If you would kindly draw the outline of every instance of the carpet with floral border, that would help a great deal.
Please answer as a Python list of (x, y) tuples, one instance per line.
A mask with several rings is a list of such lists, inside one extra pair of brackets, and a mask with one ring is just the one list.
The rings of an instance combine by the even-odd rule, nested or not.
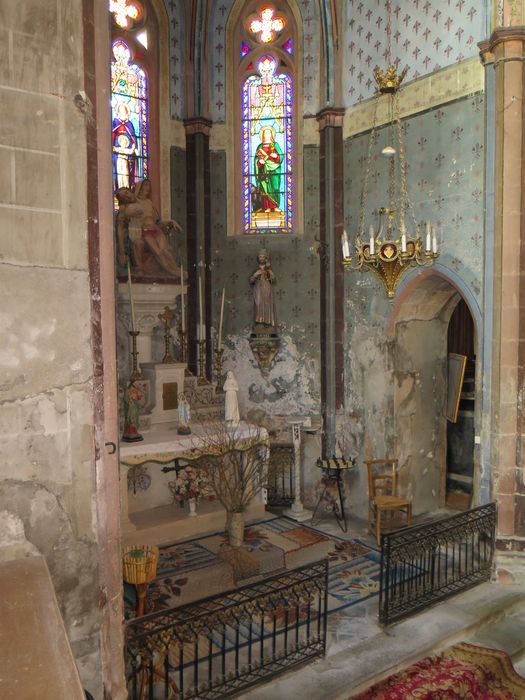
[(429, 656), (356, 695), (350, 696), (349, 700), (523, 700), (525, 696), (525, 679), (516, 672), (508, 655), (503, 651), (462, 642), (455, 645), (436, 655)]

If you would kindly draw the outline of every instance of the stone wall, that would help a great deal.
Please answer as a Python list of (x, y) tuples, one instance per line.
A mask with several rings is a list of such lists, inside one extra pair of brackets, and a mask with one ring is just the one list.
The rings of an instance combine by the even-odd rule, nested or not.
[(0, 11), (0, 145), (3, 165), (0, 175), (0, 293), (2, 300), (2, 348), (0, 352), (0, 422), (2, 438), (0, 449), (0, 510), (23, 521), (26, 539), (47, 558), (68, 634), (84, 683), (96, 697), (100, 697), (99, 622), (96, 580), (98, 567), (94, 518), (93, 361), (91, 351), (91, 320), (88, 270), (86, 206), (86, 120), (90, 118), (90, 107), (81, 93), (84, 88), (82, 1), (3, 0)]

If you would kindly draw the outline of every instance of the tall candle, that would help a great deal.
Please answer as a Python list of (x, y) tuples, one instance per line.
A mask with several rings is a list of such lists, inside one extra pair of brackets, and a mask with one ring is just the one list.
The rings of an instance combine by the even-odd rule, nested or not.
[(343, 259), (348, 259), (350, 256), (350, 250), (348, 236), (346, 230), (343, 230), (342, 239), (342, 247)]
[(205, 340), (204, 333), (204, 325), (203, 302), (203, 298), (202, 279), (201, 272), (199, 275), (199, 340)]
[(225, 294), (225, 287), (223, 287), (221, 304), (220, 319), (219, 323), (218, 344), (218, 350), (222, 349), (222, 338), (223, 318), (224, 314)]
[(434, 227), (432, 227), (432, 251), (435, 255), (437, 252), (437, 242), (436, 231)]
[(370, 243), (369, 245), (370, 249), (369, 251), (371, 255), (375, 255), (375, 233), (373, 225), (370, 225), (369, 229)]
[(430, 222), (427, 222), (426, 227), (426, 244), (425, 248), (428, 253), (431, 249), (431, 227)]
[(132, 332), (135, 332), (136, 325), (134, 303), (132, 291), (131, 275), (129, 257), (127, 263), (128, 281), (128, 285), (129, 295), (131, 314), (131, 320)]
[(185, 331), (185, 313), (184, 290), (184, 268), (181, 263), (181, 291), (180, 289), (181, 297), (181, 329), (184, 334)]

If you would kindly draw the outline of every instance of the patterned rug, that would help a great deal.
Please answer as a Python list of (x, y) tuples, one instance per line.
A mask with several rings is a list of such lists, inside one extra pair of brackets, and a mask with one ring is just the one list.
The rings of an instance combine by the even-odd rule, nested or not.
[(525, 696), (525, 679), (514, 670), (511, 659), (505, 652), (485, 647), (465, 643), (461, 643), (451, 647), (440, 654), (427, 657), (404, 670), (391, 676), (360, 694), (351, 696), (352, 700), (472, 700), (523, 700)]
[[(332, 612), (357, 603), (378, 593), (380, 553), (358, 540), (341, 540), (283, 517), (276, 517), (247, 527), (241, 555), (232, 557), (232, 551), (227, 545), (227, 534), (220, 533), (162, 548), (160, 552), (157, 577), (149, 586), (146, 605), (147, 613), (174, 607), (226, 591), (271, 575), (325, 558), (329, 559), (329, 583), (328, 610)], [(128, 616), (132, 616), (134, 608), (133, 587), (127, 587)]]

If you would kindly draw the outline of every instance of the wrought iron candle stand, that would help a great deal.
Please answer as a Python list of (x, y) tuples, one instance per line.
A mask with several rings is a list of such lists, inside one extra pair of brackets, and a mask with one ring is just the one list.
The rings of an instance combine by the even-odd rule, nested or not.
[[(344, 483), (342, 477), (343, 471), (354, 468), (356, 463), (354, 458), (347, 459), (334, 457), (330, 459), (318, 459), (315, 465), (323, 471), (321, 483), (322, 485), (322, 490), (314, 511), (311, 522), (313, 526), (322, 520), (322, 510), (323, 504), (325, 512), (332, 512), (334, 515), (338, 524), (343, 532), (347, 533), (347, 525), (344, 504), (346, 497), (344, 491)], [(330, 488), (334, 486), (337, 488), (337, 498), (330, 492)]]
[(222, 360), (224, 349), (222, 348), (216, 347), (215, 352), (215, 361), (216, 383), (216, 392), (222, 392)]
[(199, 372), (197, 384), (200, 385), (210, 384), (205, 375), (205, 364), (206, 344), (206, 340), (198, 340), (198, 346)]
[(134, 382), (137, 380), (142, 379), (142, 375), (137, 362), (138, 353), (137, 346), (137, 338), (141, 332), (132, 330), (128, 332), (132, 339), (132, 370), (130, 378), (130, 382)]

